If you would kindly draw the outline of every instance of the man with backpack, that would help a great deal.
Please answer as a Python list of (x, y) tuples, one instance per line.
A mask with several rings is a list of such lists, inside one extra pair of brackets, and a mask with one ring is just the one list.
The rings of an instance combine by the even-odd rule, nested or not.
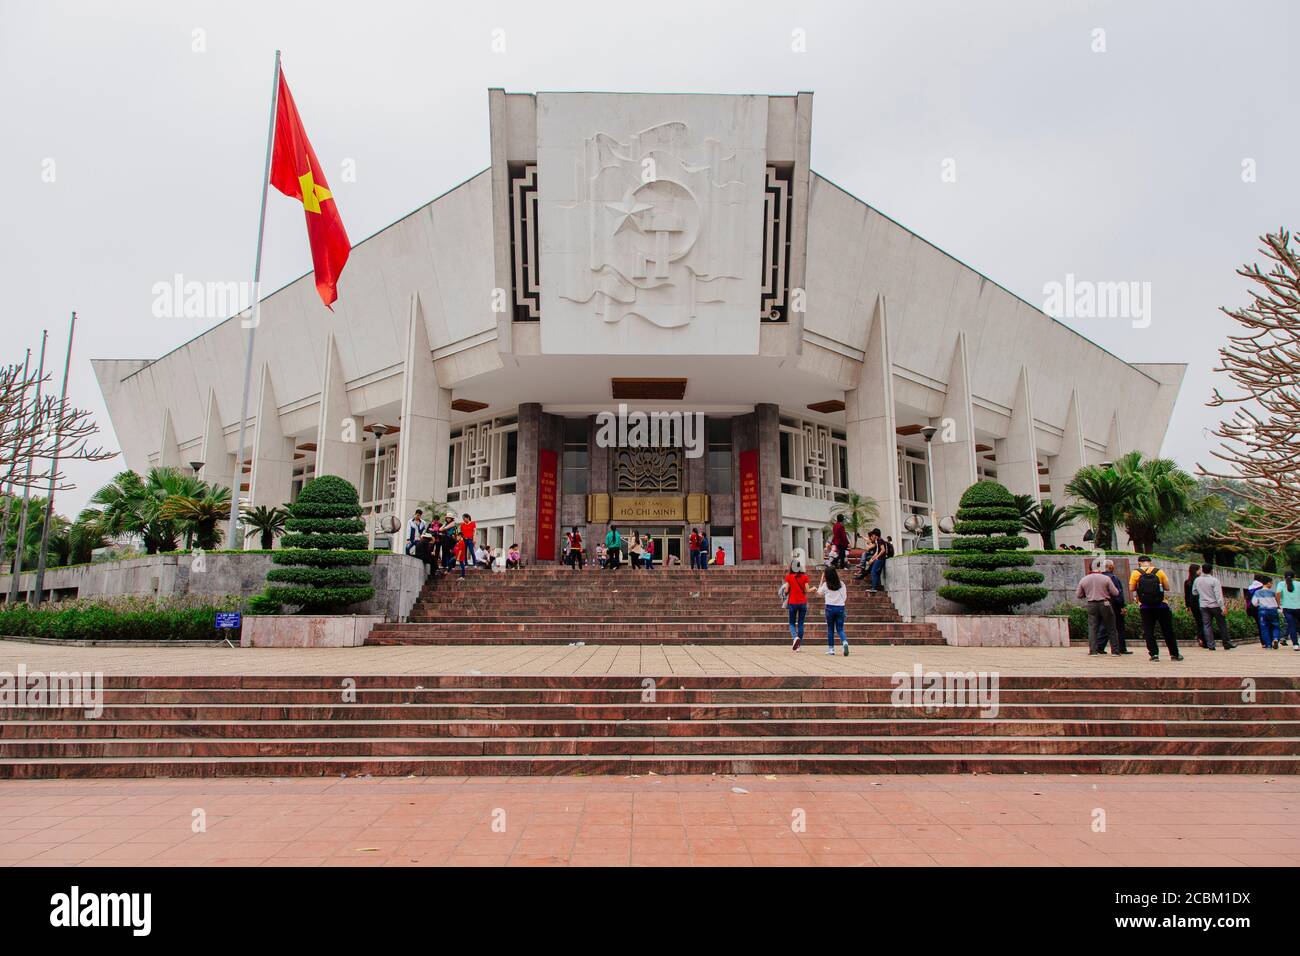
[(1150, 556), (1142, 555), (1138, 557), (1138, 568), (1130, 574), (1129, 589), (1139, 604), (1140, 614), (1144, 636), (1151, 661), (1159, 661), (1159, 648), (1154, 635), (1155, 625), (1159, 625), (1172, 661), (1182, 661), (1174, 633), (1172, 612), (1164, 597), (1170, 589), (1167, 577), (1163, 571), (1153, 567)]
[(697, 570), (701, 565), (701, 539), (700, 534), (697, 528), (693, 528), (688, 542), (690, 557), (690, 567)]

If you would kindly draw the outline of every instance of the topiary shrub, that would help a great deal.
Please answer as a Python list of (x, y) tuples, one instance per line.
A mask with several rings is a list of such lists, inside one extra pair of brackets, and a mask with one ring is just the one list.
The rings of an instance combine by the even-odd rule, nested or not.
[(337, 476), (325, 475), (314, 479), (304, 486), (296, 502), (288, 507), (289, 515), (282, 540), (284, 547), (272, 553), (273, 568), (267, 573), (268, 587), (249, 602), (250, 611), (259, 614), (279, 613), (284, 606), (293, 606), (305, 613), (337, 612), (348, 606), (369, 600), (374, 596), (370, 567), (376, 555), (367, 549), (368, 543), (357, 490), (352, 484)]
[(1040, 586), (1044, 579), (1043, 573), (1021, 569), (1033, 566), (1033, 557), (1023, 551), (1030, 543), (1017, 533), (1021, 527), (1021, 515), (1014, 496), (998, 482), (983, 480), (969, 487), (962, 495), (956, 517), (953, 552), (943, 578), (951, 582), (936, 589), (940, 596), (978, 612), (1006, 613), (1016, 606), (1035, 603), (1047, 597), (1049, 590)]

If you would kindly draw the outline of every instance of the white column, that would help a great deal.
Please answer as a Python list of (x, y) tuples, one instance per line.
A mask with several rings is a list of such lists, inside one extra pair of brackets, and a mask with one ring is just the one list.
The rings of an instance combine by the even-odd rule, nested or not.
[[(404, 523), (423, 501), (444, 501), (447, 488), (447, 460), (450, 438), (451, 390), (439, 386), (433, 361), (427, 329), (418, 293), (412, 293), (409, 307), (399, 440), (396, 515)], [(401, 534), (394, 536), (394, 549), (399, 550), (404, 546)]]
[(228, 450), (215, 389), (210, 389), (205, 427), (202, 457), (204, 462), (200, 478), (211, 486), (222, 486), (230, 488), (232, 496), (238, 496), (240, 492), (234, 476), (235, 462), (235, 455)]
[(315, 475), (332, 475), (343, 478), (360, 489), (364, 451), (361, 442), (361, 422), (353, 416), (346, 388), (346, 378), (340, 359), (335, 337), (331, 332), (326, 351), (326, 362), (319, 406)]
[(1015, 495), (1028, 494), (1037, 502), (1040, 498), (1034, 419), (1030, 397), (1029, 374), (1027, 368), (1021, 366), (1012, 408), (1012, 414), (1007, 435), (995, 442), (998, 481)]
[(292, 493), (293, 458), (294, 452), (293, 441), (284, 435), (268, 365), (263, 364), (256, 417), (249, 500), (250, 506), (280, 507), (286, 505)]
[(955, 515), (961, 495), (977, 479), (973, 406), (965, 334), (959, 331), (954, 348), (940, 421), (930, 423), (939, 427), (931, 443), (935, 488), (931, 490), (931, 497), (938, 517)]
[(889, 347), (886, 305), (882, 295), (875, 304), (857, 388), (845, 391), (849, 488), (874, 499), (879, 507), (879, 525), (884, 534), (892, 536), (896, 545), (901, 541), (901, 499), (899, 491), (896, 420), (892, 382), (892, 363)]

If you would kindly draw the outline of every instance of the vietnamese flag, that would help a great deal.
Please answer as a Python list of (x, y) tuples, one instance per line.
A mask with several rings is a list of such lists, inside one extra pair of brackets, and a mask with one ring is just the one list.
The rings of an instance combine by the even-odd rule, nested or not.
[(336, 284), (350, 253), (350, 243), (320, 164), (310, 143), (283, 73), (279, 75), (275, 131), (270, 183), (284, 194), (302, 202), (311, 249), (317, 290), (327, 309), (337, 300)]

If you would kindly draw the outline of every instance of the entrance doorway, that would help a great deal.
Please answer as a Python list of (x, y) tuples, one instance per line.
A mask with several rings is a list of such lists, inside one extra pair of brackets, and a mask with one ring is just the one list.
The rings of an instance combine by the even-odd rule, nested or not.
[[(683, 534), (683, 529), (679, 527), (674, 528), (660, 527), (646, 527), (633, 529), (640, 532), (642, 539), (651, 538), (654, 542), (654, 562), (656, 566), (664, 566), (667, 556), (674, 556), (680, 564), (684, 559)], [(625, 536), (625, 541), (630, 540), (631, 532), (627, 532)]]

